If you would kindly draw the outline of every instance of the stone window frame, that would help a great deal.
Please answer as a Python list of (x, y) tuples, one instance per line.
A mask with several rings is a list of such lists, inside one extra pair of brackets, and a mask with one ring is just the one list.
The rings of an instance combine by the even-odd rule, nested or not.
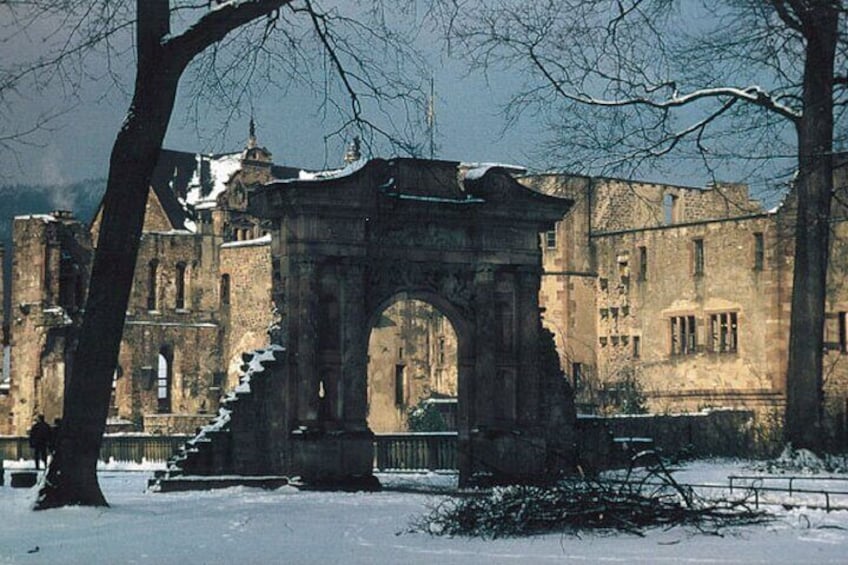
[(705, 242), (703, 237), (692, 238), (692, 272), (695, 277), (702, 277), (705, 273), (706, 258), (705, 253)]
[(544, 232), (544, 248), (547, 250), (552, 250), (557, 248), (557, 233), (556, 228), (552, 230), (548, 230)]
[(669, 354), (673, 357), (689, 355), (695, 355), (698, 351), (698, 319), (696, 315), (692, 313), (682, 313), (674, 315), (668, 317)]
[(157, 413), (162, 414), (171, 413), (172, 390), (173, 376), (173, 355), (168, 347), (164, 346), (159, 350), (157, 357), (156, 386)]
[(666, 192), (663, 196), (662, 206), (663, 220), (663, 225), (672, 225), (680, 222), (680, 199), (679, 195), (671, 192)]
[(225, 306), (229, 306), (231, 302), (231, 275), (228, 273), (222, 273), (219, 282), (219, 301), (222, 307)]
[(706, 312), (707, 330), (708, 338), (707, 342), (708, 348), (711, 353), (722, 354), (737, 354), (739, 350), (739, 320), (740, 316), (738, 310), (723, 310), (719, 311)]
[(765, 240), (763, 232), (755, 232), (753, 235), (754, 242), (753, 243), (753, 269), (756, 271), (760, 271), (764, 270), (765, 264)]
[(648, 253), (646, 245), (642, 245), (637, 247), (638, 255), (638, 267), (639, 267), (637, 280), (643, 282), (647, 280), (648, 268)]
[(406, 406), (406, 367), (404, 363), (398, 363), (395, 365), (394, 384), (394, 402), (396, 407), (400, 408)]
[(147, 285), (147, 310), (151, 312), (158, 311), (158, 293), (159, 259), (153, 258), (148, 262)]
[(188, 269), (188, 264), (184, 261), (178, 261), (175, 266), (175, 311), (187, 311), (186, 307), (188, 295), (187, 279)]

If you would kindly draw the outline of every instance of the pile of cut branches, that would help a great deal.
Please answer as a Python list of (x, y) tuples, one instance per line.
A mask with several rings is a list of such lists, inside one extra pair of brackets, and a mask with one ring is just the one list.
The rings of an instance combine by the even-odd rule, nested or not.
[(579, 477), (566, 479), (550, 486), (512, 486), (495, 488), (490, 494), (469, 495), (447, 499), (413, 525), (413, 530), (439, 535), (484, 537), (489, 538), (524, 536), (552, 532), (578, 534), (583, 531), (596, 530), (611, 532), (619, 531), (642, 535), (646, 529), (657, 527), (690, 526), (706, 533), (718, 534), (722, 528), (768, 522), (770, 517), (764, 512), (753, 508), (746, 499), (706, 499), (677, 483), (663, 465), (659, 464), (635, 473), (629, 472), (621, 479), (591, 479)]

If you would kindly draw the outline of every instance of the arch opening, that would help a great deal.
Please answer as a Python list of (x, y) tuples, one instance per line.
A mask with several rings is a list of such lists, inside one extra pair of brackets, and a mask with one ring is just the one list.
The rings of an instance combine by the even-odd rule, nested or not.
[(157, 395), (157, 413), (171, 413), (171, 383), (172, 379), (171, 356), (167, 348), (163, 347), (158, 354), (157, 363), (157, 379), (156, 383)]
[(367, 420), (369, 428), (377, 433), (457, 431), (459, 388), (459, 344), (457, 332), (448, 316), (428, 302), (403, 295), (397, 298), (379, 312), (371, 325), (368, 346), (367, 387)]

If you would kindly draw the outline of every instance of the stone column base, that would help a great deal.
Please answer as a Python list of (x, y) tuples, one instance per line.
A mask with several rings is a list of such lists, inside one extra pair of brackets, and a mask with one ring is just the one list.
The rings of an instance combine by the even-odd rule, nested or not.
[(373, 435), (370, 431), (360, 432), (349, 432), (345, 431), (331, 432), (309, 429), (298, 429), (291, 433), (291, 438), (293, 474), (299, 475), (306, 488), (337, 490), (380, 490), (381, 486), (377, 478), (373, 474)]

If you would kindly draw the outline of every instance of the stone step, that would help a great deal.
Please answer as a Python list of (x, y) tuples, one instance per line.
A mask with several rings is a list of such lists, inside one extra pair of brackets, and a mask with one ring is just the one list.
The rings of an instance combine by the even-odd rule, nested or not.
[(179, 477), (172, 477), (157, 479), (149, 479), (148, 484), (148, 489), (157, 492), (199, 491), (243, 486), (273, 490), (290, 484), (289, 478), (282, 476), (194, 476), (187, 475)]
[(9, 475), (11, 476), (10, 485), (13, 488), (32, 488), (37, 482), (38, 475), (37, 472), (29, 471), (19, 471), (17, 472), (13, 472)]

